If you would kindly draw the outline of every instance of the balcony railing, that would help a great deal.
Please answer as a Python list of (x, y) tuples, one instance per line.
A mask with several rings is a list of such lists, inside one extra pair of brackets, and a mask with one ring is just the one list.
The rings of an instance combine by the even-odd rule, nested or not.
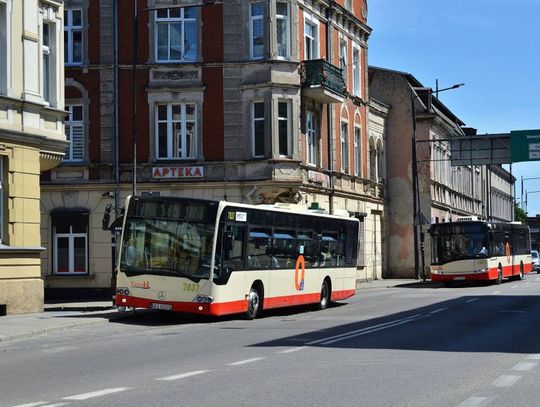
[(336, 103), (343, 102), (346, 96), (346, 86), (341, 69), (322, 59), (308, 60), (302, 62), (300, 68), (301, 82), (306, 96), (311, 97), (323, 103)]

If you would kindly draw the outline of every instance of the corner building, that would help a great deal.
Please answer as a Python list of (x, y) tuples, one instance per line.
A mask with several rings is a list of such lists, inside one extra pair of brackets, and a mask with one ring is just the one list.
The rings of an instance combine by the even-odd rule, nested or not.
[(40, 238), (40, 174), (53, 168), (60, 163), (67, 145), (64, 133), (63, 50), (62, 34), (63, 22), (63, 2), (56, 0), (0, 0), (0, 315), (42, 312), (44, 299), (44, 285), (41, 275), (41, 254), (44, 250)]
[[(131, 193), (217, 199), (256, 204), (282, 202), (322, 208), (332, 213), (343, 211), (360, 218), (363, 224), (358, 278), (379, 278), (383, 269), (384, 245), (384, 121), (388, 107), (374, 101), (372, 121), (367, 87), (367, 43), (371, 30), (367, 24), (367, 4), (364, 0), (316, 1), (278, 0), (262, 1), (228, 0), (221, 2), (138, 0), (137, 34), (134, 38), (134, 2), (66, 0), (66, 109), (71, 113), (66, 128), (72, 145), (61, 166), (48, 174), (41, 184), (44, 197), (42, 237), (48, 249), (43, 259), (42, 274), (50, 290), (89, 288), (109, 289), (112, 270), (111, 233), (100, 228), (107, 203), (113, 205), (118, 213), (126, 196)], [(373, 133), (368, 132), (369, 120), (380, 124)]]

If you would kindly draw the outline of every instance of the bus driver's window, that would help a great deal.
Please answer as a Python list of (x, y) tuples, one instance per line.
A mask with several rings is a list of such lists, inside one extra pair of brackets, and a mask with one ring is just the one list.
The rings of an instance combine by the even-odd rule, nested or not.
[(223, 267), (227, 268), (231, 271), (243, 269), (243, 251), (244, 245), (245, 227), (233, 225), (226, 225), (225, 232), (223, 235)]

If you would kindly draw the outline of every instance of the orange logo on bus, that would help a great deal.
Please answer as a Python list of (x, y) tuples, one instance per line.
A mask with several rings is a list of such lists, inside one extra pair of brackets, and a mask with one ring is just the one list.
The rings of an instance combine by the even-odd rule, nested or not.
[[(299, 255), (296, 262), (295, 271), (295, 287), (297, 291), (303, 291), (304, 289), (305, 267), (305, 260), (303, 256), (304, 255)], [(301, 277), (299, 281), (299, 269), (301, 265)]]
[(506, 242), (505, 247), (505, 254), (508, 262), (510, 262), (511, 249), (510, 246), (509, 242)]

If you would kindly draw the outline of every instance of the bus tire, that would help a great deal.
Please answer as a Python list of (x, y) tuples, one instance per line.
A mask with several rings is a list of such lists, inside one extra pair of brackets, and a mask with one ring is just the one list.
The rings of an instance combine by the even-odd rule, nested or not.
[(328, 306), (330, 302), (330, 298), (331, 292), (330, 285), (328, 279), (324, 279), (322, 284), (320, 298), (319, 302), (317, 306), (318, 310), (325, 310)]
[(261, 293), (263, 292), (257, 284), (253, 284), (247, 297), (247, 304), (246, 319), (251, 320), (255, 319), (260, 313), (261, 308), (262, 308), (260, 292)]
[(502, 269), (501, 265), (499, 265), (498, 270), (498, 272), (496, 280), (495, 279), (495, 284), (500, 285), (502, 282), (503, 276)]

